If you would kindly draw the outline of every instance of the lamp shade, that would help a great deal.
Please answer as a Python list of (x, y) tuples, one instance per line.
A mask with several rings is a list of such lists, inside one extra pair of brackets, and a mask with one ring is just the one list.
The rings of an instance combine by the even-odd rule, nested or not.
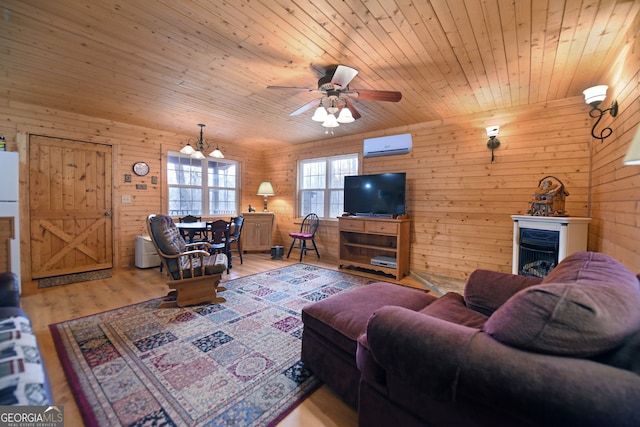
[(322, 124), (322, 126), (329, 128), (338, 127), (339, 125), (336, 118), (333, 114), (328, 114), (325, 120)]
[(490, 127), (486, 127), (487, 136), (490, 137), (494, 137), (498, 135), (499, 133), (499, 126), (488, 126)]
[(585, 97), (585, 102), (590, 105), (595, 103), (596, 105), (603, 101), (606, 97), (608, 86), (606, 85), (597, 85), (584, 90), (583, 93)]
[(216, 147), (216, 149), (209, 154), (210, 157), (217, 158), (224, 158), (224, 156), (222, 152), (220, 151), (218, 147)]
[(351, 123), (355, 120), (349, 108), (345, 106), (341, 110), (338, 116), (337, 121), (337, 122), (342, 123)]
[(260, 183), (257, 195), (264, 196), (274, 196), (275, 194), (272, 184), (268, 181), (265, 181)]
[(324, 122), (327, 116), (327, 112), (325, 108), (321, 105), (315, 110), (313, 117), (312, 115), (312, 120), (315, 121), (320, 122)]
[(197, 151), (190, 145), (192, 144), (188, 144), (184, 146), (180, 151), (182, 154), (191, 155)]
[(623, 161), (624, 165), (640, 165), (640, 125), (638, 128), (632, 140), (628, 151)]
[(195, 151), (191, 156), (192, 158), (201, 160), (206, 158), (206, 156), (200, 151)]

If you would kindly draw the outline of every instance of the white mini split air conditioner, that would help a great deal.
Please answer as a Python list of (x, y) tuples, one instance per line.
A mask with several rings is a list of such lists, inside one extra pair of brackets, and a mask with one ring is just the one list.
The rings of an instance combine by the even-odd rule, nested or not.
[(363, 156), (367, 157), (388, 156), (393, 155), (406, 154), (410, 152), (412, 147), (412, 138), (410, 133), (402, 134), (382, 137), (365, 139), (364, 141)]

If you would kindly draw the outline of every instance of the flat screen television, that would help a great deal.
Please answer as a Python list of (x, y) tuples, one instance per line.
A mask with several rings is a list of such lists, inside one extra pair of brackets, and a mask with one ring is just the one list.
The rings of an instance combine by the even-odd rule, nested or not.
[(405, 213), (406, 179), (406, 173), (385, 173), (383, 174), (346, 176), (344, 180), (344, 211), (349, 214), (360, 216), (375, 216), (394, 217)]

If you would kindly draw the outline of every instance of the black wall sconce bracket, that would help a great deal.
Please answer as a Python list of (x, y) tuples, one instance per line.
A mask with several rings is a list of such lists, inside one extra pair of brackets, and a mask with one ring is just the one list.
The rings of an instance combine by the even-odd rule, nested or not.
[(500, 145), (500, 141), (495, 136), (491, 136), (489, 140), (487, 142), (487, 147), (491, 149), (492, 155), (491, 160), (492, 164), (494, 160), (494, 150), (498, 148)]
[(616, 117), (618, 112), (618, 102), (614, 100), (610, 108), (603, 110), (599, 109), (599, 103), (592, 103), (592, 108), (589, 113), (590, 117), (597, 119), (592, 128), (591, 133), (592, 137), (598, 139), (602, 141), (606, 138), (610, 136), (613, 132), (611, 127), (606, 127), (601, 130), (599, 136), (595, 132), (596, 128), (602, 119), (602, 118), (608, 111), (612, 117)]

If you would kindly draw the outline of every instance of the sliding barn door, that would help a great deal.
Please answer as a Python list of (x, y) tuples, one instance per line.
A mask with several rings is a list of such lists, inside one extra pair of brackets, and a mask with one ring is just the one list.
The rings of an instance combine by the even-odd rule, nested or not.
[(70, 140), (36, 136), (31, 136), (29, 141), (31, 254), (32, 278), (38, 278), (103, 269), (112, 267), (112, 222), (111, 218), (112, 156), (111, 146)]

